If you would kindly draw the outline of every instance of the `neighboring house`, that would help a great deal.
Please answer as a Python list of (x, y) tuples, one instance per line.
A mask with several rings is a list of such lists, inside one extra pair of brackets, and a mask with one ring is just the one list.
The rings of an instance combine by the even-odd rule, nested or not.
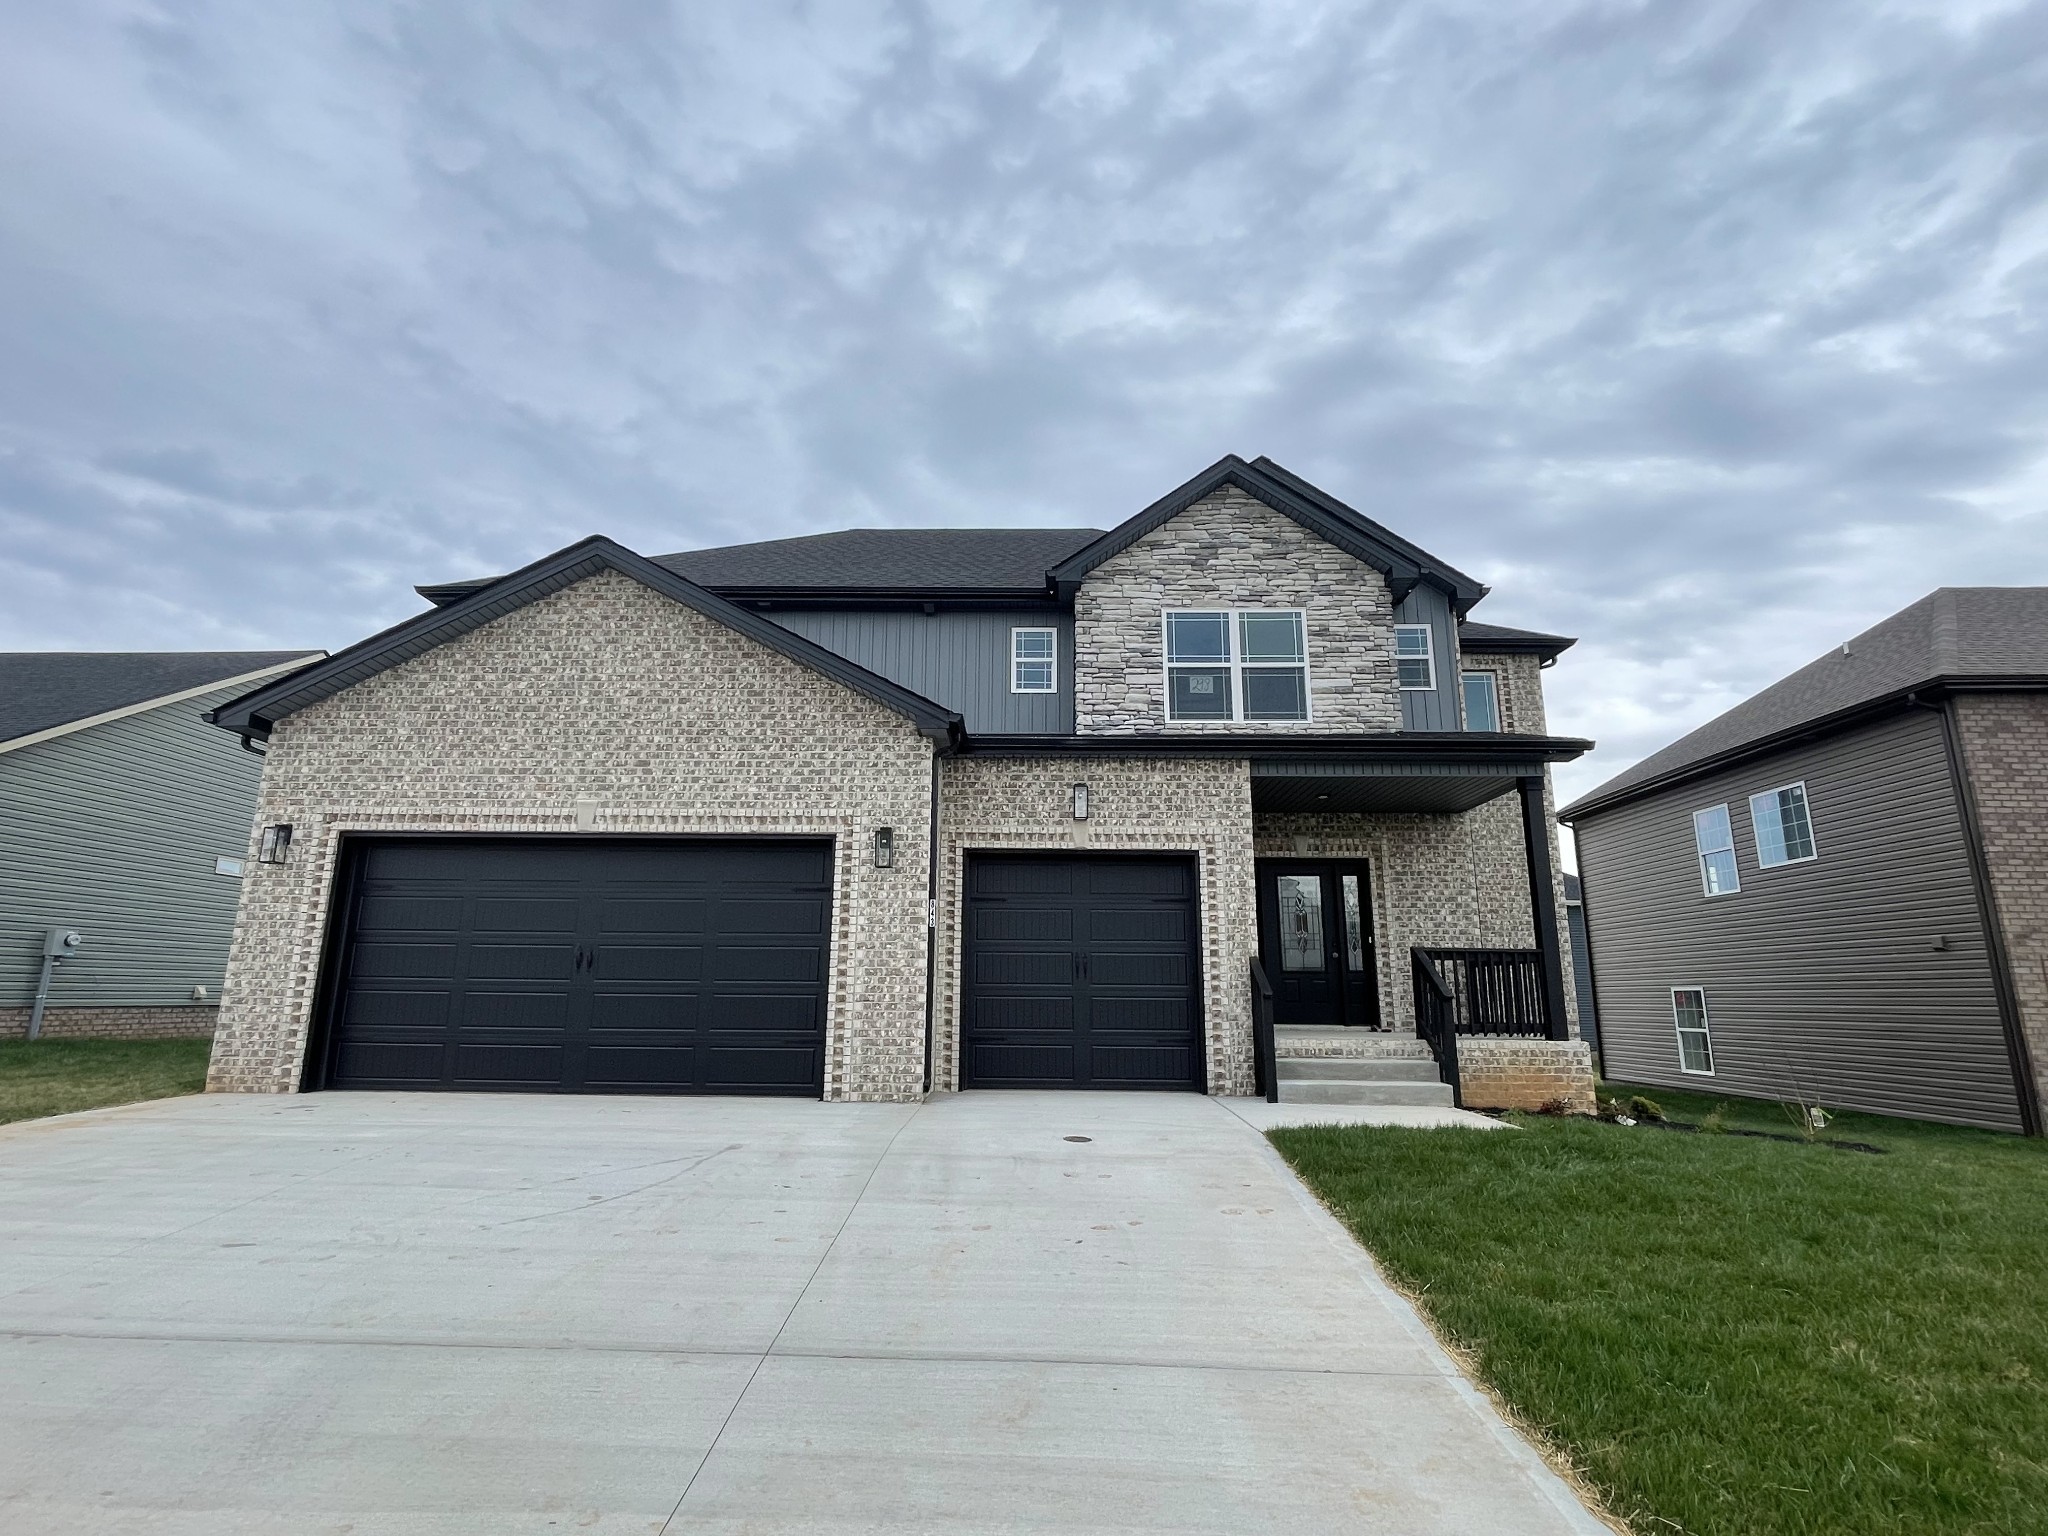
[(84, 942), (53, 969), (42, 1032), (51, 1036), (198, 1035), (212, 1031), (256, 803), (260, 761), (204, 721), (206, 710), (320, 654), (319, 652), (0, 653), (0, 1035), (25, 1033), (42, 968), (45, 936), (53, 928), (79, 931)]
[(1563, 884), (1578, 1023), (1581, 1036), (1595, 1053), (1599, 1051), (1598, 1019), (1590, 954), (1590, 941), (1585, 917), (1581, 876), (1567, 872), (1563, 877)]
[(596, 537), (500, 578), (421, 588), (435, 609), (217, 709), (217, 724), (267, 745), (260, 822), (290, 831), (284, 862), (251, 866), (210, 1081), (224, 1090), (336, 1087), (775, 1093), (887, 1101), (958, 1087), (1164, 1088), (1245, 1094), (1255, 1083), (1255, 958), (1271, 977), (1289, 1097), (1437, 1101), (1448, 1095), (1416, 1027), (1419, 984), (1428, 1024), (1521, 1031), (1461, 1053), (1468, 1102), (1590, 1102), (1588, 1056), (1573, 1034), (1546, 772), (1590, 745), (1547, 735), (1539, 669), (1572, 641), (1463, 621), (1483, 586), (1275, 465), (1229, 457), (1115, 529), (856, 530), (647, 559)]
[(1789, 1099), (2038, 1134), (2048, 1014), (2048, 588), (1942, 588), (1650, 757), (1568, 807), (1585, 887), (1605, 1074), (1621, 1081)]

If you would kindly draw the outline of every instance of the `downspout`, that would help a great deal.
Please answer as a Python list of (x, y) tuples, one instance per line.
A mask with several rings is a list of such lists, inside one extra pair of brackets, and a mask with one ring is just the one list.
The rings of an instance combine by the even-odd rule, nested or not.
[(1984, 846), (1978, 809), (1961, 744), (1953, 695), (1944, 695), (1939, 702), (1925, 702), (1916, 694), (1907, 695), (1907, 707), (1935, 713), (1941, 721), (1947, 766), (1963, 826), (1965, 847), (1971, 868), (1979, 917), (1985, 933), (1995, 992), (2012, 1072), (2023, 1133), (2031, 1137), (2044, 1134), (2042, 1105), (2021, 1018), (2011, 968)]
[(933, 1086), (935, 1039), (936, 928), (937, 922), (941, 800), (941, 755), (936, 749), (932, 755), (928, 843), (927, 944), (923, 1093), (929, 1095)]

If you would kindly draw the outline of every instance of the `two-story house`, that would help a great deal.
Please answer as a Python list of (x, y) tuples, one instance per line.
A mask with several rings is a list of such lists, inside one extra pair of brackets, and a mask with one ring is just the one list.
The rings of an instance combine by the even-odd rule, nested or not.
[(217, 709), (214, 720), (266, 752), (260, 808), (211, 1077), (214, 1087), (775, 1093), (890, 1101), (953, 1088), (1157, 1088), (1356, 1102), (1441, 1102), (1461, 1080), (1467, 1104), (1589, 1103), (1589, 1059), (1574, 1033), (1547, 774), (1589, 744), (1546, 734), (1540, 671), (1570, 640), (1469, 622), (1481, 584), (1269, 462), (1229, 457), (1114, 529), (860, 530), (649, 558), (593, 537), (504, 577), (421, 588), (434, 609)]

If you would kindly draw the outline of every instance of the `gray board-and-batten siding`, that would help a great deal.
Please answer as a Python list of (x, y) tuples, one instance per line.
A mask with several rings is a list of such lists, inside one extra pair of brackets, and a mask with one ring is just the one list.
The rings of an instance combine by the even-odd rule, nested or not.
[[(1953, 790), (1941, 720), (1933, 711), (1910, 711), (1831, 739), (1779, 753), (1574, 821), (1599, 1012), (1603, 1070), (1609, 1079), (1702, 1092), (1787, 1099), (2013, 1131), (2024, 1127), (1961, 815)], [(1818, 858), (1768, 869), (1758, 866), (1748, 796), (1796, 781), (1805, 782)], [(1691, 816), (1694, 810), (1724, 803), (1729, 807), (1741, 890), (1725, 896), (1703, 896)], [(1670, 990), (1686, 986), (1706, 991), (1715, 1073), (1703, 1076), (1680, 1071)]]
[[(58, 967), (49, 999), (50, 1008), (210, 1006), (217, 1005), (242, 881), (213, 871), (216, 857), (245, 858), (250, 841), (262, 759), (201, 718), (203, 712), (249, 690), (243, 683), (0, 753), (0, 1007), (32, 1003), (46, 929), (75, 926), (85, 938), (77, 956)], [(195, 985), (208, 989), (205, 1005), (191, 999)]]
[[(764, 615), (790, 630), (962, 716), (969, 734), (1072, 734), (1074, 717), (1072, 684), (1073, 620), (1071, 612), (1049, 606), (1000, 609), (942, 608), (929, 614), (913, 609), (859, 609), (773, 608)], [(1052, 628), (1058, 631), (1055, 693), (1011, 692), (1011, 630), (1018, 628)]]

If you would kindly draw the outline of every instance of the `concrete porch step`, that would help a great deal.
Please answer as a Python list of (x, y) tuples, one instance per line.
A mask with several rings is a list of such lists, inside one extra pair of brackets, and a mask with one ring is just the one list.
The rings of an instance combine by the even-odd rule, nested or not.
[(1276, 1055), (1289, 1058), (1332, 1057), (1359, 1060), (1399, 1059), (1433, 1061), (1429, 1047), (1412, 1033), (1402, 1033), (1295, 1026), (1279, 1026), (1275, 1030)]
[(1395, 1082), (1439, 1082), (1440, 1074), (1436, 1062), (1426, 1054), (1418, 1058), (1406, 1056), (1373, 1058), (1330, 1056), (1310, 1057), (1279, 1055), (1276, 1062), (1278, 1079), (1284, 1083), (1291, 1080), (1341, 1080)]
[(1284, 1103), (1434, 1107), (1451, 1107), (1454, 1100), (1449, 1085), (1441, 1082), (1417, 1082), (1329, 1079), (1283, 1080), (1279, 1084), (1279, 1100)]

